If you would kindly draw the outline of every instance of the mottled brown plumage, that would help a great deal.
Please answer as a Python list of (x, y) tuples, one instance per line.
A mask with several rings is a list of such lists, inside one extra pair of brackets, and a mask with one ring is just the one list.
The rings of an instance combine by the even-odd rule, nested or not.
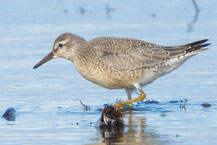
[[(49, 54), (37, 64), (33, 67), (36, 68), (46, 62), (53, 58), (60, 57), (64, 58), (73, 62), (76, 68), (81, 75), (88, 80), (105, 88), (112, 89), (125, 89), (127, 93), (129, 101), (116, 105), (117, 108), (126, 104), (129, 104), (133, 102), (143, 100), (146, 96), (140, 87), (152, 82), (159, 77), (164, 75), (170, 72), (180, 66), (186, 60), (190, 57), (202, 51), (207, 49), (200, 49), (207, 46), (211, 44), (204, 44), (207, 40), (207, 39), (199, 41), (184, 45), (176, 46), (164, 46), (158, 45), (140, 40), (126, 38), (104, 37), (94, 39), (89, 41), (85, 41), (82, 37), (69, 33), (64, 33), (56, 39), (53, 47), (53, 51)], [(131, 89), (135, 88), (140, 91), (141, 94), (139, 98), (131, 100)]]

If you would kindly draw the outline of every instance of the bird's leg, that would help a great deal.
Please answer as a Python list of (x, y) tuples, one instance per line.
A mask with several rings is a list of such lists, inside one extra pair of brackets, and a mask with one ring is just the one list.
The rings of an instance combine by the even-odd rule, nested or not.
[[(128, 98), (128, 100), (131, 100), (132, 98), (131, 93), (131, 89), (127, 88), (125, 90), (127, 94)], [(132, 107), (132, 103), (128, 105), (130, 106), (131, 107)]]
[(117, 109), (123, 109), (125, 105), (130, 104), (132, 104), (134, 102), (142, 101), (146, 98), (146, 94), (141, 90), (143, 89), (138, 89), (140, 93), (140, 96), (134, 99), (133, 99), (126, 101), (120, 102), (115, 104), (114, 107)]

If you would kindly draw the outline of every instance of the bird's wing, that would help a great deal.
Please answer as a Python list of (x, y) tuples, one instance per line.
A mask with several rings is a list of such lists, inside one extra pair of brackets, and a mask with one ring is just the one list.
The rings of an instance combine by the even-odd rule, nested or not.
[(121, 38), (105, 37), (101, 37), (103, 38), (99, 38), (89, 41), (89, 42), (100, 56), (101, 56), (100, 59), (108, 65), (113, 68), (119, 70), (125, 71), (129, 71), (147, 67), (149, 68), (157, 66), (164, 64), (167, 60), (172, 58), (182, 56), (188, 53), (188, 54), (193, 55), (201, 51), (205, 50), (207, 49), (199, 49), (207, 46), (210, 44), (204, 44), (207, 40), (203, 40), (184, 45), (176, 46), (172, 46), (166, 47), (147, 42), (139, 40), (133, 39)]
[(106, 37), (102, 38), (99, 38), (89, 41), (90, 45), (94, 46), (93, 49), (95, 49), (97, 53), (101, 56), (100, 59), (112, 68), (123, 71), (123, 70), (128, 71), (146, 67), (153, 67), (162, 63), (169, 57), (169, 51), (163, 49), (162, 46), (150, 43), (143, 41), (133, 39), (121, 38), (117, 38)]

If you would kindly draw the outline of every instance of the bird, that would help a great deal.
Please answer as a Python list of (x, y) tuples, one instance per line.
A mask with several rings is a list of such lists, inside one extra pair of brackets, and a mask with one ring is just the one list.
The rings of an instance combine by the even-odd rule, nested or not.
[[(102, 87), (109, 89), (125, 89), (128, 99), (129, 100), (116, 103), (114, 107), (118, 109), (122, 109), (128, 104), (131, 108), (133, 102), (143, 101), (147, 96), (141, 87), (151, 83), (158, 78), (167, 74), (179, 67), (189, 58), (208, 49), (209, 48), (204, 48), (212, 43), (206, 43), (209, 39), (205, 39), (183, 45), (171, 46), (166, 46), (160, 45), (137, 39), (112, 37), (99, 37), (88, 41), (78, 35), (66, 32), (62, 34), (54, 41), (53, 50), (32, 68), (35, 69), (54, 58), (63, 58), (72, 62), (79, 73), (86, 79)], [(139, 97), (133, 99), (131, 94), (134, 89), (138, 90), (140, 93)]]

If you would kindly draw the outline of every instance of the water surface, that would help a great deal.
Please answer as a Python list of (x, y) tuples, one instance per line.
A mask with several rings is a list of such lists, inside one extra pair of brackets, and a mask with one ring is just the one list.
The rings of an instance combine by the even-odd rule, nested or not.
[[(112, 142), (118, 142), (124, 144), (206, 144), (216, 144), (217, 126), (217, 88), (217, 57), (216, 38), (217, 34), (216, 5), (214, 0), (207, 1), (197, 0), (200, 11), (197, 20), (192, 26), (190, 33), (188, 25), (195, 19), (195, 11), (192, 1), (173, 0), (173, 4), (167, 0), (161, 1), (143, 0), (133, 1), (116, 0), (107, 1), (97, 0), (93, 1), (83, 0), (79, 1), (61, 0), (41, 0), (35, 1), (31, 0), (13, 1), (1, 0), (0, 11), (0, 51), (0, 116), (8, 107), (14, 107), (17, 112), (16, 122), (9, 122), (2, 118), (0, 120), (0, 144), (16, 144), (20, 145), (29, 144), (108, 144)], [(149, 100), (153, 99), (159, 102), (158, 104), (148, 104), (142, 103), (133, 110), (124, 112), (125, 131), (112, 140), (105, 139), (95, 125), (101, 114), (100, 110), (104, 104), (112, 104), (118, 99), (127, 100), (124, 90), (107, 90), (89, 82), (80, 76), (71, 62), (61, 59), (55, 59), (35, 70), (31, 69), (37, 62), (51, 51), (54, 39), (64, 32), (70, 32), (81, 36), (88, 40), (101, 36), (110, 36), (136, 38), (164, 45), (177, 45), (208, 38), (212, 44), (209, 50), (191, 58), (180, 68), (148, 85), (144, 88)], [(80, 100), (90, 107), (90, 111), (84, 111)], [(206, 108), (199, 105), (205, 102), (211, 103), (212, 107)], [(184, 108), (184, 103), (179, 100), (188, 100)], [(132, 96), (137, 97), (136, 92)]]

